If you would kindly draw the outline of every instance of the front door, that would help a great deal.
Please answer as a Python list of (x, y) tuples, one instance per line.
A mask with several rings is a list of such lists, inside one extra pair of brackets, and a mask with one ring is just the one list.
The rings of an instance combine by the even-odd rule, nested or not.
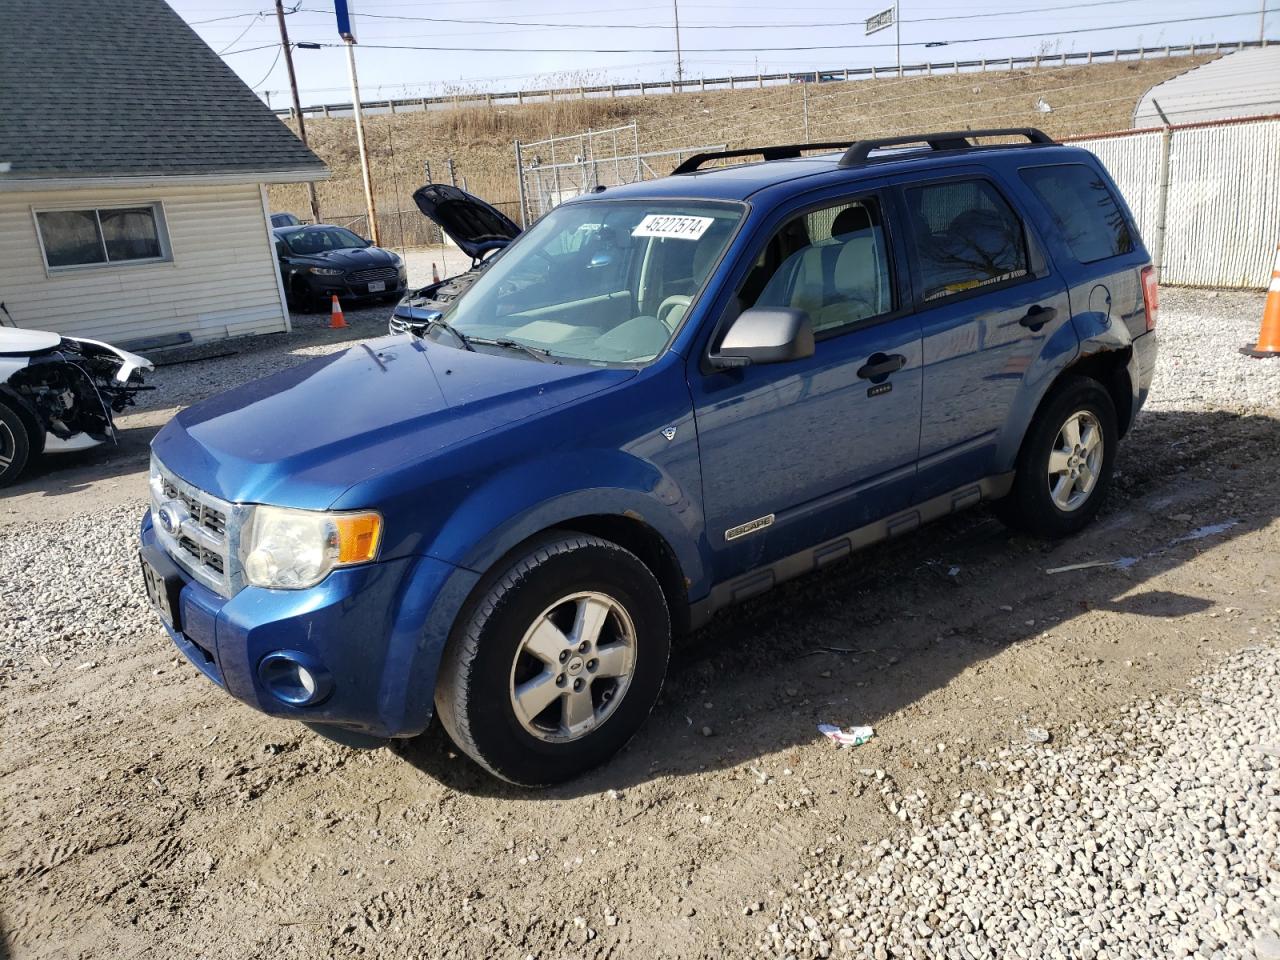
[(793, 362), (710, 371), (691, 363), (691, 380), (702, 467), (706, 526), (717, 581), (794, 553), (910, 505), (921, 416), (921, 347), (918, 320), (906, 309), (894, 265), (901, 262), (879, 193), (833, 198), (782, 216), (746, 266), (731, 311), (759, 305), (805, 309), (815, 329), (815, 355)]

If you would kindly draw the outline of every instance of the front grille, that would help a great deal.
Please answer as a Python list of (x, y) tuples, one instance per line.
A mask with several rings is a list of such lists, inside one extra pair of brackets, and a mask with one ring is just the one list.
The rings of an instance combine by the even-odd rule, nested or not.
[[(201, 583), (223, 596), (231, 596), (238, 588), (232, 571), (236, 532), (232, 520), (236, 507), (195, 487), (173, 474), (155, 459), (152, 480), (153, 525), (158, 540), (170, 557)], [(178, 528), (171, 532), (165, 529), (160, 511), (167, 506), (170, 516), (177, 515), (180, 521)]]
[(378, 281), (395, 282), (398, 277), (398, 269), (393, 266), (386, 266), (352, 271), (347, 274), (347, 281), (357, 283), (366, 283), (372, 281)]
[(201, 526), (217, 536), (221, 537), (225, 535), (226, 525), (226, 516), (225, 512), (201, 500), (195, 495), (179, 490), (171, 478), (162, 477), (162, 490), (165, 498), (182, 502), (190, 512), (193, 519)]

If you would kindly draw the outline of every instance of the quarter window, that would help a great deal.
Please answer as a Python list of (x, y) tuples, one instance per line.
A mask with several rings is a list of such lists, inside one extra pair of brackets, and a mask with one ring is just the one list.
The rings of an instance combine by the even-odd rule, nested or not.
[(1021, 221), (992, 185), (984, 180), (959, 180), (917, 187), (906, 190), (907, 205), (920, 267), (924, 301), (933, 301), (1025, 277), (1028, 273), (1025, 235)]
[(49, 268), (58, 268), (168, 260), (168, 246), (160, 204), (147, 204), (138, 206), (46, 211), (37, 211), (35, 215), (46, 263)]
[(1080, 263), (1085, 264), (1131, 252), (1134, 248), (1133, 234), (1127, 217), (1100, 173), (1083, 164), (1068, 164), (1023, 169), (1020, 174), (1045, 204), (1063, 237), (1073, 258)]
[(851, 202), (845, 201), (795, 217), (779, 229), (760, 254), (738, 295), (742, 310), (755, 306), (796, 308), (808, 312), (815, 334), (828, 333), (893, 310), (893, 291), (883, 221), (878, 203), (872, 197)]

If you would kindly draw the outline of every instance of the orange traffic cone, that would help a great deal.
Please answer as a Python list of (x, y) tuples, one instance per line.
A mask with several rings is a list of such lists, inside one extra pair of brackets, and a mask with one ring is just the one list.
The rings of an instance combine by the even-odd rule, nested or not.
[(437, 268), (436, 263), (432, 262), (432, 283), (439, 283), (441, 278), (440, 277)]
[(1241, 352), (1248, 356), (1256, 358), (1269, 358), (1280, 357), (1280, 248), (1279, 246), (1265, 302), (1264, 311), (1258, 340), (1255, 346), (1243, 348)]
[(339, 300), (336, 294), (332, 294), (330, 329), (337, 329), (346, 328), (347, 326)]

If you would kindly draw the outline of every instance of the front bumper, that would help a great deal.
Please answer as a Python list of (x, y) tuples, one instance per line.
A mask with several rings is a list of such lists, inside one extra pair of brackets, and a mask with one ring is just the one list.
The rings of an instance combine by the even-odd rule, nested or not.
[[(377, 737), (405, 737), (420, 734), (431, 719), (436, 675), (449, 630), (478, 575), (427, 557), (407, 557), (334, 571), (316, 587), (304, 590), (275, 590), (247, 587), (228, 600), (183, 574), (159, 547), (148, 510), (141, 527), (142, 555), (162, 573), (183, 579), (176, 612), (178, 628), (165, 627), (176, 646), (202, 673), (237, 699), (265, 713), (309, 723), (333, 725)], [(274, 663), (283, 655), (308, 665), (323, 684), (323, 698), (303, 707), (285, 701), (262, 678), (270, 673), (263, 663)]]
[(312, 296), (325, 297), (335, 294), (342, 300), (353, 300), (358, 301), (379, 299), (402, 298), (407, 290), (407, 284), (403, 278), (386, 282), (385, 289), (371, 291), (367, 282), (351, 281), (341, 276), (329, 277), (310, 274), (305, 278)]

